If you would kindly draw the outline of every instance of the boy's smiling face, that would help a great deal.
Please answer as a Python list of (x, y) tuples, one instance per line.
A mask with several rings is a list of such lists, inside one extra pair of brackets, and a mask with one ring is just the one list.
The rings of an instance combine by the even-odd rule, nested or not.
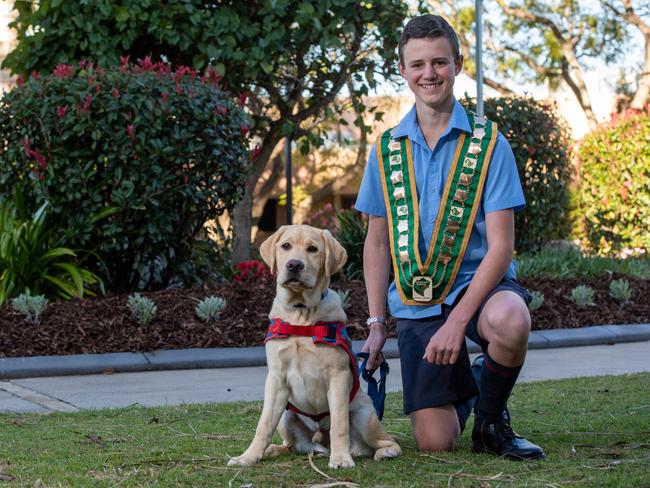
[(450, 112), (453, 104), (453, 89), (455, 78), (462, 70), (462, 58), (455, 62), (451, 44), (445, 37), (433, 38), (410, 38), (403, 47), (403, 56), (404, 66), (400, 65), (400, 71), (416, 98), (416, 105), (422, 108), (427, 107), (434, 110)]

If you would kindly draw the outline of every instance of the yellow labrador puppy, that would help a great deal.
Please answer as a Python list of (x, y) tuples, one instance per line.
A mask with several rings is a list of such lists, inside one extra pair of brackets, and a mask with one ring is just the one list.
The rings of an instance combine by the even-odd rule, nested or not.
[[(400, 446), (386, 433), (378, 419), (371, 401), (366, 393), (357, 389), (356, 362), (351, 361), (351, 354), (337, 344), (331, 344), (334, 333), (330, 334), (329, 345), (309, 335), (298, 335), (313, 326), (325, 324), (325, 330), (336, 332), (336, 337), (348, 339), (343, 326), (346, 319), (338, 294), (328, 289), (331, 275), (341, 269), (347, 259), (347, 253), (328, 231), (304, 225), (282, 227), (265, 241), (260, 248), (262, 257), (277, 277), (276, 296), (269, 316), (274, 324), (285, 324), (278, 337), (266, 342), (268, 373), (265, 386), (263, 410), (252, 443), (242, 455), (230, 459), (228, 465), (251, 465), (258, 462), (265, 454), (271, 456), (292, 450), (305, 454), (313, 451), (330, 453), (329, 464), (331, 468), (347, 468), (355, 466), (353, 456), (374, 456), (374, 460), (395, 457), (401, 454)], [(283, 439), (283, 445), (269, 445), (276, 426)]]

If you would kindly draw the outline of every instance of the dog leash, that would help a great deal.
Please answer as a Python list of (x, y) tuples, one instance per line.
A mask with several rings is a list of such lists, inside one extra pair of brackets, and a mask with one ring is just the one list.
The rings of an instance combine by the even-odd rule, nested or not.
[(367, 382), (368, 386), (367, 394), (371, 399), (380, 421), (382, 420), (384, 411), (384, 406), (386, 395), (386, 378), (389, 372), (389, 366), (385, 359), (383, 361), (379, 367), (380, 373), (380, 378), (378, 382), (373, 373), (377, 370), (370, 371), (366, 369), (366, 367), (369, 357), (369, 352), (360, 352), (355, 355), (363, 360), (359, 368), (359, 375)]

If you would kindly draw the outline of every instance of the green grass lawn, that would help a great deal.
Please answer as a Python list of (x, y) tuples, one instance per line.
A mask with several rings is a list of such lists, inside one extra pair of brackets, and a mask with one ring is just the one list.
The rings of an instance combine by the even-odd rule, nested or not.
[(36, 415), (0, 415), (0, 486), (107, 486), (145, 486), (278, 487), (313, 486), (412, 487), (447, 486), (489, 487), (494, 486), (595, 486), (627, 487), (650, 486), (650, 374), (540, 382), (518, 385), (510, 402), (514, 429), (544, 447), (549, 459), (539, 462), (512, 462), (470, 452), (469, 432), (464, 433), (454, 453), (417, 453), (407, 417), (401, 415), (401, 397), (397, 394), (388, 395), (384, 423), (389, 431), (400, 439), (404, 454), (398, 459), (378, 463), (360, 458), (355, 469), (334, 471), (327, 468), (327, 458), (314, 458), (314, 469), (306, 456), (292, 454), (264, 461), (252, 468), (226, 467), (228, 457), (240, 454), (251, 440), (261, 409), (261, 403), (212, 404), (161, 408), (130, 408), (68, 414)]

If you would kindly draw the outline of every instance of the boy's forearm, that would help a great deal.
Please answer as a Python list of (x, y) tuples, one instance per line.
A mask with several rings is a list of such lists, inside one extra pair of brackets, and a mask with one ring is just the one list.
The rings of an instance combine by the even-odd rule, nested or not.
[(501, 280), (506, 272), (512, 260), (514, 253), (514, 213), (512, 209), (507, 209), (486, 214), (486, 224), (488, 247), (487, 253), (479, 265), (469, 286), (463, 297), (450, 315), (451, 319), (466, 325), (474, 315), (485, 298)]
[[(363, 256), (364, 266), (364, 275), (368, 300), (368, 308), (369, 316), (384, 316), (386, 309), (386, 303), (388, 284), (390, 273), (390, 251), (388, 243), (384, 241), (382, 232), (377, 232), (377, 228), (369, 227), (369, 231), (364, 246), (364, 252)], [(378, 222), (371, 222), (371, 226), (382, 225)]]

